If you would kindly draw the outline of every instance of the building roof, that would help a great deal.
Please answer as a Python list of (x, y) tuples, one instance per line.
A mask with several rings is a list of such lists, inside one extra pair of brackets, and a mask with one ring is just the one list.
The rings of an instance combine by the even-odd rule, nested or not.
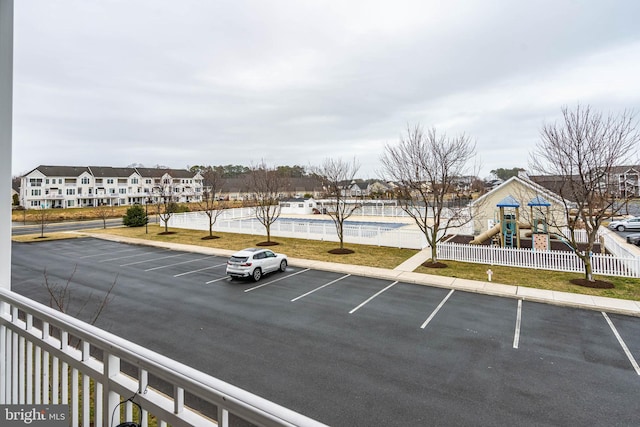
[(50, 177), (76, 177), (80, 175), (85, 172), (90, 173), (88, 167), (80, 166), (55, 166), (41, 165), (31, 170), (27, 175), (37, 170), (44, 175)]
[(488, 198), (492, 194), (500, 190), (504, 186), (510, 185), (510, 183), (516, 181), (536, 192), (545, 196), (549, 201), (549, 199), (556, 203), (561, 204), (563, 203), (562, 198), (556, 193), (542, 185), (530, 179), (518, 176), (513, 176), (498, 186), (492, 189), (488, 192), (473, 201), (472, 204), (473, 205), (481, 203), (484, 199)]
[(540, 196), (535, 196), (529, 203), (528, 201), (528, 206), (551, 206), (551, 203), (550, 203), (542, 197)]
[(137, 172), (140, 176), (150, 178), (158, 178), (167, 173), (176, 178), (192, 178), (198, 174), (185, 169), (155, 168), (136, 168), (100, 166), (54, 166), (40, 165), (25, 175), (28, 175), (37, 170), (47, 177), (77, 177), (85, 173), (87, 173), (95, 177), (100, 178), (112, 177), (116, 178), (120, 177), (124, 178), (132, 175)]
[(110, 167), (94, 166), (90, 166), (89, 169), (91, 174), (95, 177), (100, 177), (104, 178), (109, 177), (117, 177), (126, 178), (137, 172), (134, 168), (122, 168)]
[(517, 208), (520, 207), (520, 204), (513, 196), (509, 195), (496, 204), (497, 207), (513, 207)]

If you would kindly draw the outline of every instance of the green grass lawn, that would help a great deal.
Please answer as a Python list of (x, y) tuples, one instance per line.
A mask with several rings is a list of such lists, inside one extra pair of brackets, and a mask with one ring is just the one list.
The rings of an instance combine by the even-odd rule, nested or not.
[[(420, 267), (415, 272), (427, 274), (476, 280), (487, 280), (487, 271), (490, 267), (493, 272), (493, 281), (497, 283), (568, 292), (636, 300), (640, 300), (640, 279), (605, 276), (596, 277), (611, 282), (615, 285), (615, 289), (592, 289), (571, 284), (569, 280), (583, 277), (582, 273), (568, 273), (544, 270), (538, 270), (467, 263), (452, 261), (444, 261), (448, 267), (440, 269)], [(271, 239), (279, 244), (271, 248), (275, 251), (285, 253), (290, 257), (392, 269), (417, 253), (417, 250), (360, 245), (346, 244), (345, 247), (354, 250), (354, 254), (334, 255), (327, 251), (337, 248), (339, 244), (332, 242), (277, 237)], [(175, 233), (167, 235), (159, 234), (165, 229), (156, 225), (148, 225), (149, 233), (145, 234), (145, 227), (97, 229), (91, 232), (119, 235), (136, 238), (217, 248), (235, 250), (251, 247), (266, 240), (265, 236), (259, 236), (229, 233), (214, 233), (217, 239), (203, 240), (209, 233), (205, 231), (178, 229), (169, 229)], [(17, 236), (13, 240), (34, 242), (78, 236), (65, 233), (45, 233), (45, 238), (39, 238), (39, 235)]]

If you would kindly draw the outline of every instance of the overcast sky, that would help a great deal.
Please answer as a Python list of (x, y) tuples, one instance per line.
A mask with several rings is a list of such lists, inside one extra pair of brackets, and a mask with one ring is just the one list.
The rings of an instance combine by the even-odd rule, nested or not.
[(183, 168), (198, 164), (213, 165), (265, 163), (272, 165), (319, 165), (324, 158), (358, 159), (361, 178), (376, 178), (385, 144), (395, 144), (408, 125), (420, 124), (454, 136), (464, 132), (476, 141), (482, 177), (497, 168), (527, 167), (529, 153), (538, 140), (541, 124), (557, 121), (562, 105), (588, 104), (605, 113), (632, 109), (640, 113), (640, 0), (560, 0), (526, 1), (503, 0), (329, 1), (163, 0), (23, 0), (15, 1), (13, 174), (25, 173), (40, 165), (95, 165), (120, 167), (135, 163)]

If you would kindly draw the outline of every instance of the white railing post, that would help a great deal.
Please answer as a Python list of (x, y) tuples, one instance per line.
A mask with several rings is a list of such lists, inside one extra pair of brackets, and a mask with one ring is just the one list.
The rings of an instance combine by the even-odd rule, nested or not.
[[(119, 396), (116, 392), (111, 390), (111, 379), (120, 373), (120, 358), (110, 354), (105, 351), (103, 360), (104, 366), (103, 378), (102, 382), (103, 386), (103, 427), (110, 427), (119, 423), (120, 417), (120, 413), (114, 414), (114, 409), (119, 405)], [(117, 417), (118, 423), (113, 423), (113, 417)]]

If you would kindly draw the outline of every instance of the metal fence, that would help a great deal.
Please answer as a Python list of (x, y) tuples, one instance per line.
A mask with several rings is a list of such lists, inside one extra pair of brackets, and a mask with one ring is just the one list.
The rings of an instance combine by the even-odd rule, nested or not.
[[(40, 405), (59, 404), (70, 405), (69, 425), (73, 427), (82, 426), (96, 426), (111, 427), (125, 421), (140, 421), (140, 426), (147, 427), (151, 421), (162, 427), (170, 426), (228, 426), (230, 418), (243, 420), (256, 426), (319, 426), (323, 424), (149, 350), (45, 306), (13, 292), (0, 288), (0, 404)], [(185, 404), (185, 396), (187, 401), (197, 399), (207, 410), (198, 410)], [(132, 400), (142, 407), (141, 420), (128, 399), (134, 396)], [(115, 412), (119, 406), (124, 410)]]

